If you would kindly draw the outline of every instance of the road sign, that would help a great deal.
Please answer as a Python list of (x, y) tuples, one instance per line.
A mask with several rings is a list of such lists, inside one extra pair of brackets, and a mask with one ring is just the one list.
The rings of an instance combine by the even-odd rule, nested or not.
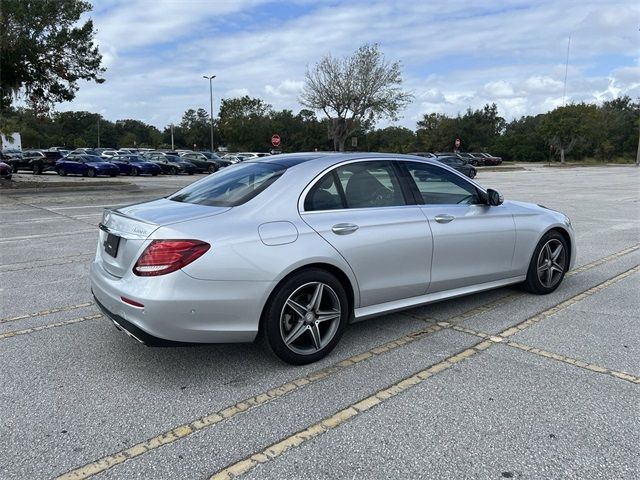
[(460, 147), (461, 143), (461, 140), (458, 138), (456, 138), (455, 143), (456, 148)]
[(279, 135), (277, 134), (273, 134), (271, 138), (271, 142), (274, 147), (278, 147), (280, 145), (281, 141), (281, 139)]

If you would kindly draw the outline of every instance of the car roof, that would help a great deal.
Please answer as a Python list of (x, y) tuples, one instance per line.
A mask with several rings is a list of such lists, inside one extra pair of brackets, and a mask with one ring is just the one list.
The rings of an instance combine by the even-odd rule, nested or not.
[[(291, 167), (300, 164), (316, 160), (329, 161), (326, 163), (338, 163), (343, 161), (354, 160), (378, 159), (383, 160), (395, 159), (400, 160), (410, 160), (437, 165), (438, 163), (435, 158), (431, 158), (408, 154), (369, 152), (305, 152), (301, 153), (280, 154), (246, 160), (244, 163), (272, 163), (281, 165), (287, 167)], [(460, 159), (457, 156), (452, 158)]]

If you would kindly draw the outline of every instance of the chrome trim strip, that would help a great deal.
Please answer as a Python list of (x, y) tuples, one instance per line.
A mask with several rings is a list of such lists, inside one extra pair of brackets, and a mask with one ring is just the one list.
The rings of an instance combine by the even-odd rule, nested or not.
[(376, 316), (386, 314), (439, 301), (453, 298), (522, 282), (526, 279), (526, 275), (523, 275), (485, 283), (443, 291), (418, 296), (355, 309), (353, 323)]

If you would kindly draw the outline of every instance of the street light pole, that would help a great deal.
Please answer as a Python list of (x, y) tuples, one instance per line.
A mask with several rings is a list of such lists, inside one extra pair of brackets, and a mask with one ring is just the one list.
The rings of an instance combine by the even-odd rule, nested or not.
[(210, 84), (210, 149), (212, 153), (214, 151), (213, 130), (213, 107), (212, 84), (212, 80), (217, 76), (214, 75), (210, 76), (203, 76), (203, 78), (208, 79)]

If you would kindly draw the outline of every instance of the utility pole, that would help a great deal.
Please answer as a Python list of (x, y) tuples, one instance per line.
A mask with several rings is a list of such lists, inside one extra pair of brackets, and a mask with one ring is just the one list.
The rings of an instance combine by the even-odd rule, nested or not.
[(214, 153), (213, 126), (213, 107), (212, 84), (212, 80), (217, 76), (214, 75), (210, 76), (203, 76), (203, 78), (208, 79), (210, 84), (210, 151)]
[(98, 117), (97, 124), (97, 148), (100, 148), (100, 117)]
[(171, 125), (170, 123), (171, 141), (171, 149), (173, 152), (174, 148), (174, 127), (173, 122)]
[(636, 158), (636, 165), (637, 167), (640, 166), (640, 130), (639, 132), (639, 137), (637, 153)]

